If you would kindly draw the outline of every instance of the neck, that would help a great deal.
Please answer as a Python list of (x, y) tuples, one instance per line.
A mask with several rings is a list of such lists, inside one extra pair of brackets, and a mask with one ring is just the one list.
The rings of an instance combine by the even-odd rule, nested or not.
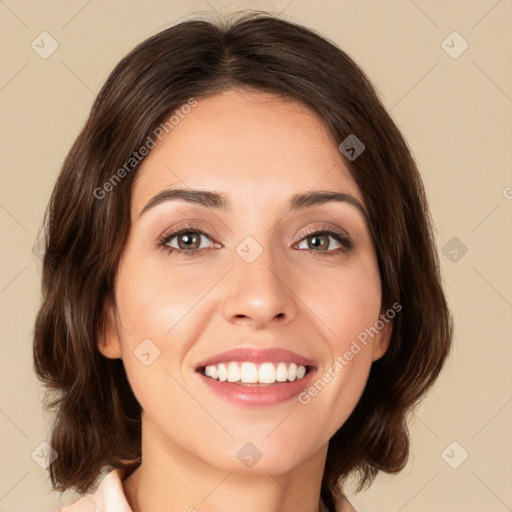
[(168, 439), (164, 449), (162, 444), (145, 442), (150, 436), (152, 440), (159, 439), (153, 431), (149, 437), (148, 430), (153, 429), (155, 425), (145, 426), (143, 420), (142, 437), (142, 464), (123, 482), (128, 503), (134, 512), (145, 512), (157, 510), (180, 510), (190, 512), (228, 512), (242, 510), (246, 512), (318, 512), (324, 510), (320, 503), (320, 488), (327, 447), (305, 460), (298, 466), (284, 473), (274, 475), (266, 471), (259, 474), (251, 474), (235, 471), (226, 471), (207, 464), (174, 444), (169, 445)]

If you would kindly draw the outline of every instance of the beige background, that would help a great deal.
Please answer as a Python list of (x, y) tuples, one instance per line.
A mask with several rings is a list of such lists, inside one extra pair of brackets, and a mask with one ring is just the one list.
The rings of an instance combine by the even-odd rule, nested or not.
[[(32, 371), (31, 344), (33, 322), (40, 298), (40, 260), (33, 250), (44, 210), (63, 159), (88, 114), (91, 103), (112, 68), (136, 43), (195, 12), (227, 11), (248, 8), (282, 12), (283, 18), (306, 24), (339, 44), (366, 70), (408, 140), (422, 172), (434, 218), (447, 293), (457, 323), (453, 355), (432, 392), (418, 408), (411, 422), (412, 452), (408, 467), (396, 477), (380, 476), (369, 491), (350, 497), (360, 512), (472, 512), (512, 510), (512, 449), (509, 434), (512, 421), (511, 351), (512, 317), (512, 75), (511, 42), (512, 2), (508, 0), (433, 1), (324, 1), (286, 0), (234, 2), (210, 1), (40, 1), (0, 0), (1, 32), (1, 73), (0, 77), (1, 139), (0, 236), (1, 372), (0, 427), (1, 431), (0, 512), (52, 511), (76, 496), (51, 493), (47, 472), (36, 464), (30, 454), (46, 439), (49, 419), (41, 410), (42, 391)], [(60, 46), (45, 60), (30, 47), (43, 30), (49, 32)], [(448, 55), (463, 49), (464, 39), (470, 46), (455, 59)], [(465, 451), (470, 455), (456, 470), (449, 466), (461, 463)], [(469, 250), (461, 258), (461, 243)], [(462, 36), (452, 36), (442, 43), (455, 30)]]

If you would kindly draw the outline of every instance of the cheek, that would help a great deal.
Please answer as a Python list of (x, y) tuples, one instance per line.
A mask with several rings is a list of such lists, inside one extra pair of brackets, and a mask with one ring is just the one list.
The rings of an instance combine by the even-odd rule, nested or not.
[[(116, 293), (119, 315), (122, 320), (120, 331), (122, 342), (122, 358), (132, 389), (141, 404), (150, 404), (155, 398), (155, 389), (169, 389), (170, 372), (179, 378), (183, 361), (191, 346), (201, 335), (205, 319), (198, 301), (218, 282), (218, 276), (206, 270), (200, 279), (194, 279), (190, 264), (169, 265), (165, 258), (165, 252), (157, 258), (134, 252), (128, 248), (125, 259), (119, 263)], [(149, 395), (149, 389), (154, 391)]]
[(119, 280), (119, 285), (116, 291), (120, 313), (127, 323), (126, 331), (147, 337), (153, 336), (164, 341), (173, 337), (193, 319), (197, 303), (214, 284), (218, 280), (218, 276), (207, 271), (202, 274), (200, 279), (194, 278), (198, 275), (188, 263), (171, 265), (166, 261), (165, 252), (162, 252), (162, 257), (149, 257), (142, 255), (128, 255), (125, 263), (121, 263), (118, 270)]
[(345, 352), (351, 346), (351, 341), (367, 328), (374, 325), (379, 316), (381, 304), (381, 283), (377, 267), (373, 257), (356, 260), (339, 271), (323, 275), (318, 274), (309, 279), (309, 284), (303, 288), (302, 297), (308, 297), (304, 300), (325, 326), (327, 338), (333, 355)]
[(340, 273), (337, 278), (323, 279), (322, 294), (319, 288), (308, 296), (307, 303), (315, 306), (314, 312), (322, 322), (329, 353), (328, 360), (320, 372), (317, 379), (302, 398), (302, 403), (316, 404), (322, 412), (317, 417), (326, 424), (330, 424), (331, 435), (344, 423), (356, 405), (366, 385), (372, 362), (372, 350), (373, 338), (368, 333), (379, 317), (381, 302), (381, 285), (377, 267), (370, 261), (365, 264), (354, 264), (349, 271)]

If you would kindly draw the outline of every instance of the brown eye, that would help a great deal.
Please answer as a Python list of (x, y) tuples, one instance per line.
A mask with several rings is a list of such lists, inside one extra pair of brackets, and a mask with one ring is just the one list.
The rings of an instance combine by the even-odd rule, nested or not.
[[(214, 247), (215, 244), (212, 239), (208, 234), (198, 227), (192, 226), (188, 226), (180, 230), (173, 231), (162, 236), (158, 241), (157, 246), (168, 250), (169, 254), (175, 252), (180, 253), (186, 256), (193, 256), (200, 255), (204, 249), (210, 248)], [(203, 242), (210, 241), (209, 245)]]
[[(341, 233), (330, 229), (323, 230), (308, 234), (302, 239), (298, 245), (298, 249), (306, 249), (315, 252), (323, 252), (327, 255), (334, 254), (341, 252), (348, 252), (352, 247), (352, 243), (350, 239)], [(332, 241), (330, 240), (334, 240), (334, 246)]]
[(198, 235), (196, 232), (187, 232), (176, 235), (174, 238), (176, 238), (178, 242), (178, 248), (185, 250), (190, 249), (199, 249), (201, 242), (201, 234)]
[(310, 249), (314, 249), (327, 250), (329, 246), (329, 236), (327, 235), (312, 235), (307, 237), (308, 243), (308, 248)]
[[(199, 231), (183, 230), (179, 232), (170, 234), (166, 236), (162, 244), (174, 250), (192, 251), (201, 249), (206, 247), (200, 247), (203, 239), (211, 239), (205, 232)], [(170, 245), (175, 239), (177, 244), (178, 245)]]

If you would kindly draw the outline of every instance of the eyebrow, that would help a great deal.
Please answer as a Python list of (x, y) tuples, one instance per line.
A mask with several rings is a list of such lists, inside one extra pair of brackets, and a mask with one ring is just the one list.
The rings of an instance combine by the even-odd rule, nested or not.
[[(187, 202), (215, 209), (231, 209), (230, 204), (225, 194), (219, 192), (191, 189), (165, 189), (161, 191), (149, 200), (139, 214), (139, 218), (149, 210), (164, 202), (175, 200), (183, 200)], [(346, 203), (358, 210), (363, 217), (365, 221), (369, 224), (368, 214), (360, 202), (354, 197), (349, 194), (342, 192), (326, 191), (320, 190), (292, 195), (289, 199), (286, 208), (286, 212), (294, 210), (300, 210), (334, 201)]]

